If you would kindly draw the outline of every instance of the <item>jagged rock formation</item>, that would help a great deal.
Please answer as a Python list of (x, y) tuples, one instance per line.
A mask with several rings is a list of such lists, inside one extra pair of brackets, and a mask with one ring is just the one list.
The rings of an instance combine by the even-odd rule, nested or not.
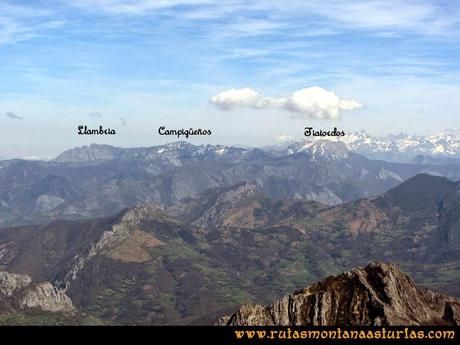
[(269, 306), (255, 305), (243, 305), (232, 315), (219, 320), (218, 325), (246, 326), (264, 325), (437, 325), (441, 324), (460, 325), (460, 301), (439, 293), (426, 289), (416, 287), (409, 277), (401, 272), (394, 264), (376, 262), (364, 267), (360, 267), (335, 277), (331, 277), (285, 297)]
[(28, 275), (20, 274), (14, 274), (6, 272), (0, 272), (0, 297), (9, 297), (13, 295), (16, 291), (22, 289), (26, 287), (31, 284), (31, 279)]
[(70, 298), (63, 292), (59, 290), (50, 283), (48, 282), (44, 282), (38, 284), (31, 288), (27, 290), (25, 294), (20, 303), (21, 307), (26, 308), (38, 308), (44, 311), (57, 312), (74, 312), (74, 307)]
[(9, 311), (20, 310), (26, 311), (31, 310), (38, 310), (48, 312), (75, 313), (75, 309), (70, 298), (64, 292), (59, 290), (49, 282), (33, 283), (30, 276), (23, 274), (16, 274), (5, 272), (0, 272), (0, 309)]
[(102, 233), (96, 243), (91, 244), (89, 251), (86, 255), (78, 254), (74, 257), (72, 264), (63, 281), (57, 281), (56, 284), (62, 287), (66, 292), (72, 282), (77, 279), (78, 274), (93, 257), (100, 254), (122, 262), (142, 262), (149, 261), (151, 258), (147, 250), (156, 246), (165, 244), (153, 236), (143, 231), (137, 230), (140, 226), (141, 220), (147, 218), (153, 214), (157, 215), (160, 209), (157, 205), (141, 205), (139, 206), (122, 212), (121, 219), (108, 230)]

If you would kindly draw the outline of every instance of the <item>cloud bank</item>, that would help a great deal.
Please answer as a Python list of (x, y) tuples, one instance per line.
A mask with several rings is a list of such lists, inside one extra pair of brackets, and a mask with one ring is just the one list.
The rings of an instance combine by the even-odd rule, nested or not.
[(361, 108), (363, 104), (357, 100), (340, 98), (333, 92), (317, 86), (313, 86), (295, 91), (290, 95), (286, 97), (268, 97), (250, 88), (234, 89), (230, 89), (214, 95), (210, 99), (210, 103), (224, 111), (231, 111), (240, 108), (249, 108), (258, 110), (274, 108), (281, 109), (290, 113), (295, 117), (302, 118), (325, 119), (339, 119), (341, 111), (354, 110)]

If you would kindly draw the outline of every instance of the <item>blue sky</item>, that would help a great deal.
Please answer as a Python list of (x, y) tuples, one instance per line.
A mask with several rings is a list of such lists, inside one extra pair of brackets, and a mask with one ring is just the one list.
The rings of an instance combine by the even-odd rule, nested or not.
[[(364, 129), (378, 135), (401, 131), (425, 134), (458, 125), (460, 118), (460, 3), (456, 1), (356, 1), (289, 1), (191, 0), (100, 0), (0, 1), (0, 157), (27, 156), (52, 156), (67, 148), (95, 142), (126, 146), (150, 146), (172, 140), (156, 135), (160, 124), (172, 128), (211, 128), (214, 134), (210, 137), (191, 139), (195, 142), (249, 145), (271, 145), (280, 134), (301, 139), (303, 126), (310, 125), (320, 128), (340, 127), (348, 131)], [(363, 106), (352, 111), (340, 111), (340, 118), (319, 119), (309, 115), (296, 116), (277, 107), (252, 108), (244, 106), (225, 111), (210, 103), (211, 97), (225, 90), (249, 88), (271, 99), (290, 99), (293, 92), (314, 86), (333, 92), (340, 98), (358, 100)], [(83, 137), (75, 134), (78, 124), (115, 128), (119, 134), (113, 137)]]

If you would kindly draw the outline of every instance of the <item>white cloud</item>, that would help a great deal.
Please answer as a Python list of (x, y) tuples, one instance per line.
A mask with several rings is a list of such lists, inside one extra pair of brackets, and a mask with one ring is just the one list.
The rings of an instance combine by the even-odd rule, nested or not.
[(401, 27), (410, 28), (425, 24), (439, 14), (435, 2), (431, 3), (426, 1), (414, 0), (401, 1), (397, 0), (352, 1), (345, 2), (336, 0), (325, 3), (326, 2), (315, 1), (305, 6), (310, 10), (323, 16), (351, 26), (369, 28)]
[(329, 91), (317, 86), (297, 90), (289, 97), (287, 99), (284, 105), (284, 109), (293, 113), (298, 117), (302, 117), (322, 119), (336, 119), (340, 118), (340, 110), (354, 110), (363, 107), (361, 103), (355, 100), (340, 99), (333, 91)]
[(341, 111), (360, 109), (364, 105), (357, 100), (341, 98), (334, 93), (317, 86), (313, 86), (295, 91), (287, 97), (268, 97), (250, 88), (234, 89), (229, 89), (211, 97), (210, 102), (221, 110), (228, 111), (240, 108), (262, 109), (275, 108), (281, 109), (291, 113), (296, 117), (304, 118), (325, 119), (339, 119)]
[(278, 105), (279, 100), (274, 98), (269, 97), (265, 97), (258, 92), (250, 88), (234, 89), (232, 88), (211, 97), (210, 102), (222, 110), (228, 111), (233, 110), (237, 108), (241, 108), (264, 109)]
[[(279, 19), (283, 24), (290, 23), (294, 29), (299, 18), (319, 18), (321, 21), (308, 20), (308, 27), (313, 33), (333, 29), (334, 33), (342, 28), (351, 28), (361, 30), (405, 31), (431, 35), (458, 35), (459, 13), (459, 6), (455, 1), (443, 2), (432, 0), (349, 0), (345, 1), (341, 0), (291, 0), (288, 7), (281, 2), (272, 0), (254, 0), (250, 2), (241, 0), (85, 0), (62, 0), (67, 4), (89, 11), (96, 11), (116, 15), (138, 15), (165, 14), (172, 17), (195, 20), (213, 20), (219, 18), (231, 19), (223, 27), (220, 33), (224, 34), (227, 27), (230, 35), (234, 32), (245, 35), (250, 35), (261, 32), (271, 32), (278, 29)], [(268, 15), (271, 21), (256, 19), (262, 14)], [(325, 24), (314, 27), (316, 23)]]
[(327, 22), (328, 26), (336, 29), (347, 28), (383, 31), (391, 30), (413, 32), (428, 35), (459, 35), (456, 26), (460, 23), (459, 14), (460, 9), (457, 2), (444, 2), (432, 0), (374, 0), (370, 1), (360, 0), (331, 0), (327, 1), (319, 0), (292, 0), (289, 6), (275, 7), (276, 2), (261, 0), (261, 6), (266, 9), (277, 9), (288, 18), (297, 18), (307, 16), (318, 16)]
[(0, 45), (21, 42), (36, 38), (42, 36), (50, 31), (58, 29), (62, 27), (66, 24), (65, 21), (59, 20), (54, 20), (52, 12), (32, 7), (11, 5), (4, 3), (0, 3)]
[(224, 26), (221, 29), (214, 32), (214, 36), (218, 38), (229, 38), (237, 36), (240, 37), (246, 37), (264, 35), (273, 33), (282, 29), (286, 27), (286, 24), (279, 21), (262, 19), (243, 18), (245, 19), (238, 20)]
[(154, 11), (171, 8), (178, 6), (186, 6), (212, 4), (212, 0), (68, 0), (67, 2), (74, 6), (87, 9), (96, 10), (101, 10), (108, 13), (114, 14), (143, 15)]

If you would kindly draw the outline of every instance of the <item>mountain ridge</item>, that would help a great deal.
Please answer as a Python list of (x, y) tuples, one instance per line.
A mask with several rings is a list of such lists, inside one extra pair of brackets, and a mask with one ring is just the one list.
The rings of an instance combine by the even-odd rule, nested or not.
[[(96, 151), (88, 155), (87, 148), (74, 156), (72, 152), (68, 162), (54, 161), (0, 161), (0, 227), (45, 222), (58, 218), (73, 219), (86, 219), (109, 216), (117, 211), (143, 203), (171, 204), (213, 188), (225, 188), (243, 182), (251, 181), (270, 198), (281, 199), (302, 199), (332, 205), (378, 195), (419, 173), (427, 173), (444, 176), (453, 180), (460, 180), (460, 165), (431, 165), (392, 163), (371, 160), (349, 151), (342, 144), (322, 142), (317, 143), (310, 151), (277, 158), (260, 150), (206, 145), (197, 146), (183, 142), (150, 148), (130, 149), (115, 148), (110, 146), (94, 146)], [(99, 150), (110, 150), (100, 155)]]
[(342, 325), (346, 326), (425, 325), (460, 325), (460, 301), (450, 297), (425, 289), (417, 288), (410, 278), (404, 274), (392, 263), (375, 262), (363, 267), (359, 267), (334, 277), (328, 277), (322, 281), (288, 295), (268, 306), (256, 305), (243, 305), (233, 314), (220, 319), (216, 324), (224, 326), (333, 326)]
[(390, 134), (386, 136), (373, 136), (364, 131), (350, 133), (342, 137), (309, 137), (302, 140), (277, 147), (272, 147), (267, 150), (279, 155), (288, 155), (306, 151), (318, 141), (341, 142), (351, 151), (372, 159), (406, 163), (423, 162), (434, 164), (460, 164), (460, 132), (457, 128), (456, 130), (424, 136), (420, 136), (406, 133), (394, 134)]
[[(307, 284), (373, 260), (394, 261), (410, 274), (418, 284), (460, 297), (458, 286), (460, 267), (459, 187), (453, 184), (437, 203), (426, 203), (426, 208), (400, 208), (397, 201), (384, 194), (376, 198), (367, 198), (331, 207), (303, 200), (278, 200), (269, 198), (258, 190), (256, 183), (241, 183), (231, 187), (214, 189), (171, 205), (146, 204), (127, 209), (107, 218), (74, 221), (62, 220), (43, 225), (0, 229), (0, 270), (28, 275), (35, 281), (48, 281), (68, 295), (78, 310), (97, 319), (118, 324), (211, 323), (210, 317), (247, 302), (268, 303), (279, 298), (287, 291), (297, 290)], [(446, 185), (452, 185), (441, 177), (427, 177)]]
[[(258, 148), (254, 147), (246, 148), (224, 145), (194, 145), (185, 141), (178, 141), (163, 145), (158, 145), (147, 148), (134, 148), (122, 149), (116, 146), (95, 144), (67, 150), (57, 156), (53, 161), (70, 162), (79, 161), (78, 157), (88, 161), (95, 160), (98, 152), (109, 152), (108, 156), (99, 157), (103, 160), (109, 160), (123, 155), (125, 159), (131, 155), (135, 157), (153, 157), (157, 154), (167, 153), (176, 149), (197, 155), (229, 156), (226, 151), (257, 152), (261, 155), (274, 156), (286, 156), (303, 152), (310, 152), (317, 143), (322, 142), (326, 145), (341, 145), (344, 149), (364, 156), (370, 159), (406, 163), (447, 164), (460, 164), (460, 131), (455, 130), (424, 136), (402, 133), (383, 136), (373, 136), (364, 131), (350, 133), (342, 137), (309, 137), (299, 141), (294, 141), (288, 144), (277, 145)], [(128, 150), (130, 154), (122, 154), (122, 150)]]

